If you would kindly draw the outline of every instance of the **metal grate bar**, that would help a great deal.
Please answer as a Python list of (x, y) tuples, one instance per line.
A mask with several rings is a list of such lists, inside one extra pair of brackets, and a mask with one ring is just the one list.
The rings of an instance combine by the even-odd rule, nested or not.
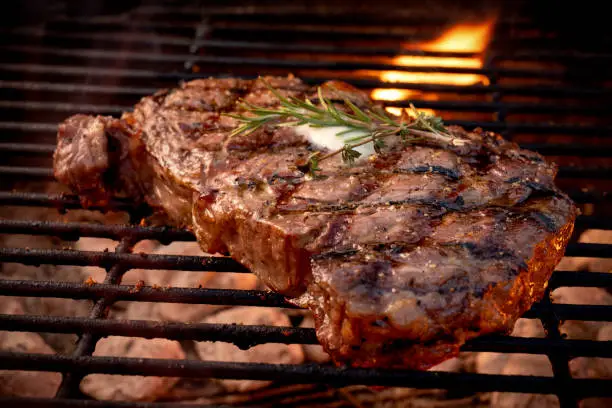
[[(257, 7), (247, 7), (218, 3), (210, 6), (205, 9), (192, 5), (178, 5), (169, 11), (167, 7), (159, 4), (146, 4), (133, 11), (134, 15), (141, 16), (145, 19), (149, 19), (153, 16), (157, 17), (169, 15), (181, 18), (185, 15), (189, 16), (202, 14), (216, 18), (235, 19), (246, 18), (250, 19), (274, 16), (272, 18), (285, 17), (294, 17), (298, 19), (315, 17), (320, 18), (346, 19), (353, 23), (354, 18), (370, 21), (382, 20), (383, 23), (399, 19), (400, 24), (409, 22), (415, 25), (435, 25), (448, 23), (448, 19), (428, 12), (422, 13), (423, 9), (412, 7), (381, 7), (374, 3), (361, 3), (357, 8), (355, 3), (342, 3), (334, 4), (335, 7), (321, 6), (316, 3), (307, 2), (285, 3), (281, 5), (274, 2), (267, 4), (265, 2)], [(498, 24), (513, 27), (532, 27), (532, 20), (516, 12), (500, 15)]]
[(290, 327), (225, 324), (185, 323), (148, 321), (138, 320), (109, 320), (73, 317), (28, 316), (4, 315), (0, 314), (0, 329), (10, 331), (32, 331), (36, 332), (90, 334), (100, 337), (111, 336), (118, 336), (152, 338), (165, 338), (175, 340), (187, 340), (218, 341), (232, 343), (242, 349), (247, 349), (256, 345), (265, 343), (300, 344), (318, 344), (314, 329), (309, 329)]
[(211, 289), (205, 288), (183, 288), (169, 287), (158, 288), (147, 286), (111, 285), (100, 283), (90, 285), (86, 284), (67, 282), (40, 281), (0, 280), (0, 296), (29, 296), (80, 299), (97, 299), (107, 295), (118, 301), (132, 301), (221, 305), (274, 307), (294, 309), (298, 309), (298, 307), (288, 302), (284, 296), (275, 292), (254, 290)]
[(117, 224), (68, 223), (57, 222), (10, 220), (0, 220), (0, 233), (44, 235), (53, 235), (69, 241), (75, 241), (82, 237), (93, 237), (108, 238), (117, 240), (126, 237), (132, 237), (136, 239), (154, 239), (163, 241), (168, 243), (174, 241), (195, 241), (195, 236), (190, 231), (182, 229), (178, 229), (170, 227), (146, 227), (133, 225)]
[[(262, 51), (295, 52), (327, 54), (338, 54), (378, 56), (394, 57), (399, 56), (424, 56), (465, 58), (478, 57), (483, 53), (462, 51), (433, 51), (418, 49), (410, 49), (398, 47), (377, 47), (349, 46), (345, 47), (333, 45), (282, 43), (254, 41), (239, 41), (224, 39), (218, 40), (214, 39), (196, 40), (196, 46), (211, 48), (257, 50)], [(500, 54), (495, 50), (486, 51), (494, 61), (508, 61), (527, 60), (532, 61), (553, 60), (557, 61), (590, 60), (612, 60), (612, 53), (585, 53), (563, 50), (550, 51), (538, 50), (527, 50), (515, 51), (511, 56)]]
[[(59, 212), (64, 212), (69, 209), (81, 209), (83, 208), (78, 196), (65, 194), (49, 194), (39, 193), (17, 192), (0, 192), (0, 205), (23, 205), (56, 208)], [(133, 201), (115, 198), (109, 201), (105, 207), (91, 206), (87, 209), (102, 211), (108, 210), (113, 211), (133, 211), (135, 210)]]
[(541, 303), (537, 303), (521, 317), (528, 318), (541, 318), (546, 316), (547, 314), (552, 313), (560, 320), (572, 320), (595, 321), (612, 321), (612, 306), (596, 305), (583, 305), (561, 304), (553, 304), (549, 306)]
[[(438, 35), (438, 31), (423, 29), (428, 27), (421, 27), (417, 30), (410, 27), (408, 22), (400, 27), (376, 27), (379, 29), (364, 29), (364, 25), (349, 27), (340, 27), (336, 24), (320, 25), (276, 24), (270, 22), (245, 25), (238, 25), (234, 22), (213, 22), (212, 28), (216, 37), (237, 38), (252, 38), (256, 37), (269, 39), (280, 38), (284, 41), (295, 39), (300, 40), (300, 36), (296, 36), (296, 31), (306, 33), (313, 41), (361, 41), (373, 42), (378, 41), (391, 42), (420, 42), (430, 40), (433, 35)], [(520, 38), (493, 38), (488, 44), (487, 48), (492, 52), (509, 48), (528, 51), (553, 50), (561, 52), (565, 50), (556, 39), (546, 38), (539, 34), (531, 34)], [(606, 61), (605, 53), (598, 53), (603, 56)], [(602, 47), (605, 42), (602, 38)]]
[(551, 78), (563, 79), (566, 74), (563, 70), (555, 69), (540, 70), (528, 69), (491, 68), (488, 69), (455, 67), (427, 66), (410, 67), (383, 63), (343, 61), (328, 61), (285, 59), (279, 59), (260, 57), (206, 56), (198, 55), (156, 54), (141, 52), (131, 52), (107, 50), (83, 49), (68, 49), (32, 46), (26, 46), (0, 45), (0, 49), (16, 53), (34, 53), (38, 55), (48, 55), (69, 57), (88, 58), (134, 60), (161, 62), (183, 62), (190, 59), (197, 64), (213, 64), (239, 66), (262, 66), (268, 68), (288, 68), (295, 70), (317, 69), (346, 71), (363, 70), (381, 71), (426, 72), (491, 75), (502, 75), (506, 77)]
[(23, 111), (36, 110), (58, 112), (69, 112), (74, 114), (76, 112), (85, 112), (109, 114), (114, 113), (120, 113), (131, 108), (115, 105), (105, 105), (85, 104), (73, 103), (51, 102), (42, 102), (29, 100), (27, 101), (8, 101), (0, 100), (0, 108), (19, 110)]
[[(578, 408), (578, 398), (571, 384), (572, 378), (569, 367), (569, 353), (565, 350), (551, 350), (547, 354), (552, 367), (554, 378), (558, 385), (556, 393), (559, 399), (561, 408)], [(546, 333), (546, 339), (555, 341), (562, 339), (562, 336), (559, 327), (561, 323), (561, 319), (552, 308), (552, 304), (550, 298), (550, 289), (548, 287), (540, 304), (544, 306), (544, 313), (539, 317)]]
[(69, 24), (75, 31), (81, 27), (95, 27), (104, 31), (111, 31), (118, 28), (126, 31), (137, 28), (146, 31), (164, 31), (161, 29), (170, 29), (176, 36), (183, 32), (185, 37), (190, 36), (194, 27), (199, 21), (199, 13), (194, 15), (192, 21), (187, 22), (178, 20), (170, 21), (159, 21), (137, 20), (125, 18), (109, 21), (92, 19), (91, 17), (78, 17), (72, 16), (68, 19), (55, 21), (54, 24)]
[(12, 152), (24, 154), (33, 154), (48, 155), (52, 155), (55, 150), (55, 145), (51, 144), (39, 144), (17, 143), (0, 143), (0, 152)]
[(20, 122), (2, 121), (0, 124), (0, 129), (5, 130), (35, 131), (33, 132), (41, 131), (50, 132), (54, 133), (57, 132), (57, 123), (47, 123), (25, 122)]
[(551, 51), (538, 49), (536, 50), (517, 50), (513, 51), (511, 55), (502, 54), (494, 55), (493, 58), (497, 61), (544, 61), (571, 63), (583, 61), (597, 61), (604, 63), (609, 63), (612, 58), (612, 54), (605, 52), (582, 52), (574, 50), (557, 50)]
[[(66, 93), (107, 93), (115, 95), (119, 94), (138, 95), (153, 94), (158, 89), (141, 87), (125, 87), (105, 85), (65, 83), (61, 83), (34, 81), (8, 81), (0, 80), (0, 87), (14, 89), (18, 89), (36, 91), (50, 91)], [(123, 110), (131, 108), (126, 106)]]
[[(408, 89), (429, 92), (465, 94), (484, 94), (500, 92), (510, 95), (553, 97), (602, 97), (612, 95), (612, 88), (576, 88), (565, 85), (561, 86), (534, 85), (530, 86), (492, 84), (488, 86), (480, 85), (465, 86), (461, 85), (447, 85), (428, 83), (395, 83), (372, 79), (347, 78), (346, 81), (360, 88), (391, 88)], [(182, 72), (160, 72), (137, 69), (124, 69), (74, 66), (62, 65), (43, 65), (14, 63), (10, 64), (0, 64), (0, 70), (22, 73), (25, 72), (41, 74), (68, 75), (81, 75), (89, 77), (106, 77), (153, 78), (166, 81), (171, 85), (177, 81), (201, 78), (207, 78), (211, 76), (223, 77), (228, 75), (215, 72), (186, 73)], [(72, 83), (55, 83), (54, 90), (68, 92), (82, 92), (90, 89), (95, 92), (120, 93), (131, 93), (138, 96), (155, 93), (156, 88), (143, 88), (147, 91), (140, 91), (133, 87), (119, 87)], [(317, 84), (326, 80), (339, 78), (311, 77), (306, 75), (301, 77), (304, 82), (311, 84)], [(241, 75), (231, 75), (246, 79), (253, 79), (257, 76)], [(32, 86), (42, 82), (25, 81)], [(72, 89), (77, 87), (77, 91), (64, 91), (64, 89)], [(15, 87), (20, 87), (19, 82), (14, 82)], [(13, 82), (4, 80), (2, 83), (8, 84)]]
[(168, 53), (162, 54), (143, 52), (116, 50), (105, 50), (85, 48), (72, 48), (74, 49), (21, 45), (17, 46), (13, 45), (0, 45), (0, 49), (3, 49), (5, 53), (33, 54), (40, 55), (66, 56), (82, 58), (97, 58), (129, 60), (139, 60), (161, 62), (169, 62), (182, 63), (189, 58), (189, 54), (172, 54)]
[[(86, 400), (68, 399), (49, 399), (26, 397), (6, 397), (0, 396), (0, 406), (5, 407), (22, 407), (45, 408), (185, 408), (185, 403), (178, 403), (164, 402), (160, 403), (146, 402), (131, 402), (109, 401)], [(199, 405), (200, 408), (228, 408), (227, 405), (210, 405)]]
[(175, 255), (139, 254), (67, 250), (45, 249), (0, 248), (0, 262), (15, 262), (30, 265), (50, 264), (63, 265), (96, 266), (107, 268), (119, 263), (131, 268), (152, 269), (182, 270), (187, 271), (248, 272), (246, 268), (230, 258), (226, 257), (187, 256)]
[(24, 74), (23, 73), (67, 76), (72, 75), (82, 75), (86, 77), (109, 77), (120, 78), (124, 77), (131, 78), (141, 78), (145, 79), (150, 78), (162, 79), (164, 78), (175, 81), (181, 79), (186, 74), (172, 73), (164, 73), (142, 69), (88, 67), (56, 64), (45, 64), (45, 65), (30, 63), (1, 63), (0, 70)]
[(191, 47), (193, 46), (220, 49), (240, 49), (262, 51), (313, 53), (320, 54), (380, 56), (393, 57), (400, 55), (452, 57), (463, 58), (477, 57), (481, 53), (469, 52), (457, 52), (414, 50), (397, 47), (381, 47), (351, 46), (345, 47), (333, 45), (285, 43), (256, 41), (241, 41), (222, 39), (201, 39), (191, 40), (184, 38), (161, 36), (148, 33), (133, 33), (115, 32), (99, 33), (95, 32), (81, 33), (70, 33), (38, 30), (30, 28), (10, 33), (14, 37), (44, 38), (49, 40), (58, 39), (91, 40), (99, 40), (118, 43), (123, 45), (127, 43), (144, 44), (162, 44)]
[[(313, 364), (291, 365), (256, 363), (237, 363), (210, 361), (152, 359), (113, 357), (71, 357), (58, 355), (0, 352), (0, 369), (8, 369), (32, 371), (50, 371), (131, 375), (201, 378), (206, 377), (220, 378), (273, 380), (282, 383), (323, 383), (335, 386), (342, 386), (359, 384), (419, 388), (441, 388), (473, 392), (499, 391), (547, 394), (554, 394), (558, 387), (553, 377), (496, 375), (422, 371), (339, 368)], [(609, 387), (609, 380), (597, 379), (573, 379), (571, 385), (576, 394), (581, 397), (592, 396), (612, 396), (612, 387)]]
[[(375, 79), (348, 79), (347, 81), (359, 88), (365, 89), (380, 88), (390, 88), (407, 89), (427, 92), (469, 94), (484, 94), (502, 92), (507, 95), (533, 96), (548, 97), (589, 97), (606, 96), (612, 93), (612, 88), (576, 88), (565, 85), (559, 86), (536, 85), (530, 86), (494, 84), (486, 86), (482, 85), (472, 85), (468, 86), (458, 85), (447, 85), (427, 83), (401, 83), (385, 82)], [(317, 83), (325, 79), (304, 77), (303, 80), (308, 83)]]
[(597, 145), (575, 144), (530, 143), (519, 143), (520, 147), (526, 149), (536, 151), (545, 156), (572, 156), (595, 157), (608, 157), (612, 156), (612, 147)]
[(475, 52), (449, 51), (435, 51), (397, 47), (348, 46), (334, 45), (310, 44), (287, 43), (256, 41), (240, 41), (224, 39), (201, 39), (194, 42), (197, 47), (204, 48), (238, 49), (279, 52), (288, 52), (322, 54), (346, 55), (353, 56), (357, 55), (386, 57), (407, 56), (423, 56), (442, 57), (471, 58), (480, 56), (482, 54)]
[[(154, 321), (128, 320), (106, 320), (70, 317), (28, 316), (4, 315), (0, 314), (0, 329), (8, 331), (25, 331), (55, 333), (88, 333), (100, 336), (118, 336), (152, 338), (165, 338), (175, 340), (218, 341), (232, 343), (243, 349), (266, 343), (297, 344), (318, 344), (314, 329), (286, 327), (225, 324), (203, 324), (166, 322), (162, 325)], [(612, 357), (612, 342), (581, 340), (548, 339), (498, 336), (487, 336), (470, 340), (462, 347), (462, 351), (544, 354), (564, 352), (576, 357)]]
[(549, 282), (549, 286), (552, 290), (559, 287), (569, 286), (584, 287), (612, 287), (612, 275), (608, 272), (585, 272), (563, 271), (555, 271), (552, 276)]
[(545, 114), (545, 113), (552, 114), (558, 113), (567, 114), (597, 116), (604, 116), (610, 114), (610, 109), (606, 106), (597, 106), (566, 104), (528, 103), (496, 102), (464, 101), (431, 101), (420, 99), (412, 99), (403, 101), (383, 101), (384, 106), (404, 107), (408, 108), (412, 104), (416, 106), (420, 109), (426, 108), (453, 111), (463, 111), (496, 112), (502, 110), (509, 114), (514, 113)]
[[(268, 38), (272, 36), (280, 38), (295, 38), (296, 34), (314, 37), (318, 40), (323, 38), (327, 40), (340, 41), (345, 39), (354, 40), (365, 40), (370, 41), (380, 39), (384, 40), (409, 41), (421, 41), (428, 40), (436, 31), (427, 26), (421, 26), (418, 31), (411, 27), (407, 21), (401, 26), (375, 26), (369, 25), (367, 29), (363, 26), (341, 26), (337, 24), (290, 24), (274, 24), (258, 22), (247, 24), (243, 22), (239, 25), (234, 22), (213, 22), (212, 28), (217, 36), (239, 36), (243, 38), (264, 37)], [(427, 33), (424, 29), (429, 29)]]
[(37, 38), (35, 39), (43, 38), (48, 40), (59, 39), (96, 40), (119, 42), (115, 45), (130, 43), (140, 43), (149, 45), (154, 44), (190, 47), (193, 43), (189, 36), (181, 37), (176, 36), (164, 35), (148, 32), (140, 32), (110, 31), (102, 33), (98, 32), (69, 32), (55, 31), (51, 26), (44, 29), (37, 27), (29, 27), (25, 26), (11, 32), (6, 36), (16, 37)]
[(566, 249), (565, 256), (576, 256), (589, 257), (608, 258), (612, 258), (612, 253), (610, 250), (610, 246), (606, 244), (577, 243), (569, 243)]
[(29, 167), (7, 166), (0, 166), (0, 176), (17, 176), (21, 178), (33, 178), (54, 179), (53, 169), (49, 168)]

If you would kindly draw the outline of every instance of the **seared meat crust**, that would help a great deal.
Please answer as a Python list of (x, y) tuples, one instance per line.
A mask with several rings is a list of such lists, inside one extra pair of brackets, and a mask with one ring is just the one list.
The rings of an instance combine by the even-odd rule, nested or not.
[[(164, 90), (145, 98), (120, 119), (75, 115), (60, 125), (55, 160), (55, 176), (81, 195), (85, 204), (103, 205), (113, 194), (125, 194), (165, 212), (172, 224), (193, 229), (204, 251), (228, 253), (259, 276), (271, 288), (289, 296), (314, 312), (318, 337), (335, 361), (359, 366), (427, 368), (455, 355), (466, 340), (483, 334), (510, 330), (517, 318), (541, 297), (552, 271), (561, 258), (573, 228), (577, 208), (553, 183), (557, 168), (535, 152), (526, 151), (490, 132), (449, 127), (454, 137), (470, 142), (463, 146), (444, 149), (437, 146), (389, 144), (384, 153), (348, 167), (338, 157), (321, 162), (322, 174), (314, 179), (305, 174), (302, 165), (315, 148), (292, 128), (263, 128), (251, 134), (227, 137), (238, 123), (221, 113), (240, 112), (239, 97), (257, 105), (276, 106), (279, 100), (259, 80), (207, 79), (188, 82), (173, 90)], [(364, 109), (373, 104), (365, 94), (341, 82), (323, 84), (323, 93), (332, 100), (348, 99)], [(294, 78), (266, 78), (281, 94), (316, 99), (316, 91)]]

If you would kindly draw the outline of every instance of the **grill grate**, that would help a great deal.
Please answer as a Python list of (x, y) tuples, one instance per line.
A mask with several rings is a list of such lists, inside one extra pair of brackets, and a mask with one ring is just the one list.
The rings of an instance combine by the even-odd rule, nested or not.
[[(365, 89), (404, 89), (418, 93), (412, 100), (419, 108), (436, 109), (449, 123), (495, 130), (525, 147), (553, 157), (560, 164), (559, 183), (584, 210), (576, 225), (577, 232), (592, 228), (611, 230), (609, 182), (612, 176), (611, 108), (609, 37), (599, 38), (599, 48), (562, 50), (563, 37), (543, 35), (536, 20), (514, 3), (500, 15), (481, 68), (455, 68), (435, 66), (399, 67), (389, 60), (397, 56), (480, 57), (475, 53), (408, 50), (401, 43), (431, 40), (450, 20), (405, 7), (388, 12), (372, 6), (339, 7), (304, 5), (242, 7), (220, 4), (202, 8), (188, 5), (173, 8), (144, 1), (142, 5), (121, 15), (86, 18), (60, 16), (42, 24), (3, 29), (0, 45), (4, 58), (0, 68), (0, 196), (2, 208), (36, 207), (62, 213), (81, 209), (78, 198), (52, 188), (51, 156), (57, 123), (71, 113), (117, 114), (130, 108), (140, 97), (183, 80), (211, 76), (241, 76), (249, 79), (259, 74), (296, 74), (309, 83), (339, 78)], [(312, 328), (106, 320), (109, 306), (121, 301), (295, 308), (280, 295), (264, 291), (196, 288), (161, 288), (120, 285), (123, 273), (134, 268), (190, 271), (249, 272), (230, 258), (131, 253), (134, 245), (141, 240), (157, 240), (163, 243), (195, 240), (190, 232), (167, 227), (137, 225), (148, 211), (118, 197), (110, 203), (110, 210), (129, 213), (131, 224), (97, 224), (86, 222), (35, 221), (19, 216), (0, 220), (0, 235), (52, 236), (68, 242), (84, 237), (108, 238), (119, 242), (115, 252), (78, 251), (60, 248), (0, 248), (2, 264), (98, 266), (108, 270), (104, 283), (91, 284), (42, 280), (0, 279), (0, 296), (10, 296), (91, 300), (94, 304), (87, 317), (0, 314), (0, 330), (79, 334), (78, 344), (71, 355), (50, 355), (0, 351), (0, 369), (64, 372), (57, 399), (0, 397), (0, 404), (46, 407), (174, 407), (180, 404), (100, 402), (80, 398), (79, 383), (89, 373), (205, 378), (270, 379), (282, 384), (320, 383), (334, 388), (358, 384), (454, 390), (469, 393), (500, 391), (558, 395), (562, 407), (575, 407), (583, 397), (612, 396), (611, 380), (571, 378), (567, 361), (576, 357), (612, 357), (611, 342), (562, 338), (558, 324), (566, 320), (612, 322), (612, 306), (596, 305), (552, 304), (547, 296), (523, 317), (541, 320), (547, 331), (546, 338), (487, 336), (467, 342), (462, 351), (541, 354), (550, 357), (554, 377), (339, 368), (315, 364), (287, 365), (128, 358), (91, 356), (98, 340), (106, 335), (231, 342), (244, 349), (260, 343), (317, 344)], [(489, 83), (463, 86), (431, 83), (387, 83), (373, 75), (387, 70), (482, 75)], [(548, 291), (565, 286), (611, 288), (612, 275), (605, 272), (555, 271)], [(568, 248), (566, 256), (612, 258), (609, 244), (579, 243), (574, 239)], [(404, 107), (407, 101), (389, 101), (387, 106)], [(473, 10), (468, 17), (485, 18)]]

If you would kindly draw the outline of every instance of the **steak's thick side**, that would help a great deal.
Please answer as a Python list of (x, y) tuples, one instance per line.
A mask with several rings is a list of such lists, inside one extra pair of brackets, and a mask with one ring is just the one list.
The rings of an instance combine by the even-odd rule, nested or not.
[[(238, 123), (221, 113), (240, 112), (239, 97), (255, 105), (274, 106), (279, 102), (260, 80), (211, 79), (191, 81), (174, 90), (164, 90), (144, 99), (120, 119), (75, 115), (60, 125), (55, 161), (55, 176), (81, 194), (85, 203), (102, 205), (115, 193), (125, 194), (164, 212), (173, 224), (193, 229), (204, 251), (228, 253), (247, 266), (272, 288), (314, 311), (318, 338), (335, 360), (359, 366), (398, 366), (424, 369), (455, 355), (463, 342), (480, 334), (510, 330), (517, 318), (542, 296), (546, 283), (563, 252), (572, 231), (576, 210), (572, 202), (554, 186), (555, 166), (492, 133), (451, 127), (450, 132), (464, 143), (460, 146), (410, 145), (390, 142), (383, 153), (347, 167), (339, 157), (321, 162), (322, 173), (315, 179), (306, 175), (302, 166), (315, 147), (292, 128), (263, 128), (249, 135), (228, 136)], [(347, 98), (365, 110), (373, 104), (365, 94), (341, 82), (323, 84), (324, 95), (337, 102)], [(266, 78), (281, 94), (316, 100), (316, 93), (296, 78)]]

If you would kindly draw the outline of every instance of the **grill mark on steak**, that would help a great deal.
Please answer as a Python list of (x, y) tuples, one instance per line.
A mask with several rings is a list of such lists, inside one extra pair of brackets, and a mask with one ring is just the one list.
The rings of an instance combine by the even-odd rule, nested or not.
[(451, 169), (439, 166), (421, 166), (410, 169), (396, 169), (392, 171), (397, 174), (422, 173), (426, 173), (439, 174), (448, 178), (452, 180), (458, 180), (460, 177), (459, 173)]
[[(265, 283), (313, 311), (318, 339), (337, 362), (358, 366), (427, 368), (455, 355), (465, 341), (478, 335), (508, 330), (523, 312), (544, 293), (545, 283), (562, 255), (574, 225), (575, 205), (553, 185), (557, 169), (536, 153), (523, 150), (492, 133), (449, 126), (454, 137), (470, 141), (467, 148), (418, 145), (405, 146), (390, 139), (384, 153), (347, 168), (338, 156), (322, 162), (320, 178), (306, 178), (304, 162), (316, 148), (292, 129), (265, 127), (249, 135), (228, 136), (238, 123), (222, 112), (243, 113), (238, 97), (258, 106), (277, 106), (279, 101), (262, 82), (229, 78), (190, 81), (174, 91), (162, 91), (141, 100), (132, 113), (125, 113), (121, 119), (76, 115), (60, 125), (54, 163), (56, 177), (79, 192), (85, 205), (105, 203), (114, 193), (122, 193), (164, 211), (174, 225), (193, 229), (204, 251), (228, 253), (255, 272)], [(321, 87), (326, 97), (339, 101), (346, 99), (365, 109), (373, 105), (366, 94), (338, 81)], [(316, 91), (294, 78), (267, 78), (282, 95), (316, 100)]]

